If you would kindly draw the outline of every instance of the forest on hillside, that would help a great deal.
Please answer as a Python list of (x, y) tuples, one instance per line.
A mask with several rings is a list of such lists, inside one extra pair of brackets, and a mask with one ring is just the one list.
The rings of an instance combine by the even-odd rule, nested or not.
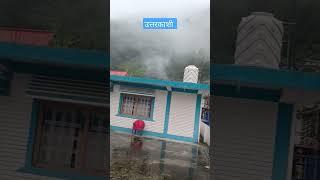
[[(209, 16), (210, 12), (209, 7), (198, 9), (192, 9), (178, 15), (178, 30), (145, 30), (141, 28), (141, 13), (129, 16), (126, 18), (111, 19), (110, 24), (110, 52), (111, 56), (110, 65), (111, 69), (127, 71), (132, 76), (140, 76), (161, 79), (166, 79), (178, 81), (182, 81), (185, 66), (194, 65), (198, 67), (200, 72), (199, 82), (208, 82), (210, 79), (210, 27)], [(161, 17), (163, 12), (158, 12), (151, 15), (157, 17)]]
[(55, 33), (54, 39), (50, 44), (50, 46), (55, 47), (72, 48), (89, 49), (105, 51), (107, 50), (107, 43), (109, 35), (107, 27), (108, 17), (107, 5), (108, 1), (102, 0), (22, 0), (0, 0), (0, 27), (22, 28), (29, 29), (48, 30)]

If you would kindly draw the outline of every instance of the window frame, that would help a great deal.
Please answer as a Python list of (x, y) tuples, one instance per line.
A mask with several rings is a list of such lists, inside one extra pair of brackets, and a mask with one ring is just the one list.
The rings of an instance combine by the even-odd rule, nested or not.
[(81, 104), (72, 103), (66, 102), (58, 102), (42, 100), (37, 100), (33, 103), (37, 103), (37, 107), (33, 107), (33, 118), (32, 120), (34, 124), (34, 128), (30, 128), (30, 133), (34, 133), (33, 138), (33, 142), (29, 142), (32, 149), (28, 149), (30, 157), (26, 163), (27, 167), (30, 168), (42, 169), (45, 171), (49, 171), (64, 172), (78, 175), (82, 176), (105, 177), (106, 175), (106, 169), (100, 169), (102, 170), (84, 168), (86, 156), (86, 152), (88, 144), (88, 140), (89, 126), (90, 121), (88, 119), (88, 113), (86, 119), (84, 127), (80, 128), (79, 133), (79, 141), (83, 141), (79, 145), (81, 156), (80, 163), (80, 167), (70, 168), (54, 165), (45, 164), (37, 162), (39, 159), (40, 141), (43, 136), (42, 126), (44, 121), (43, 116), (43, 107), (46, 106), (56, 107), (54, 106), (63, 107), (69, 109), (75, 109), (77, 108), (91, 113), (94, 112), (101, 113), (101, 112), (105, 113), (106, 112), (105, 108)]
[[(118, 108), (118, 112), (116, 116), (128, 118), (133, 119), (138, 119), (148, 121), (154, 121), (153, 117), (154, 113), (155, 105), (155, 96), (151, 95), (135, 93), (125, 92), (120, 92), (120, 95)], [(125, 95), (130, 95), (137, 96), (150, 97), (151, 99), (151, 109), (150, 116), (149, 118), (145, 117), (138, 116), (132, 115), (123, 114), (121, 113), (121, 109), (123, 101), (123, 96)]]

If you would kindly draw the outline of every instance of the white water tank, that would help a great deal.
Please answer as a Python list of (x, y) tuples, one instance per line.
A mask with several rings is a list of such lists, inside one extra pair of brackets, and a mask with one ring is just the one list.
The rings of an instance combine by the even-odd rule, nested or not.
[(183, 82), (196, 83), (198, 83), (199, 69), (194, 65), (190, 65), (186, 67), (185, 66), (184, 73)]
[(253, 12), (250, 16), (242, 18), (237, 31), (236, 49), (234, 59), (235, 57), (235, 64), (241, 65), (252, 66), (258, 66), (268, 68), (278, 69), (280, 64), (281, 56), (282, 39), (284, 31), (284, 29), (281, 21), (277, 20), (272, 14), (263, 12)]

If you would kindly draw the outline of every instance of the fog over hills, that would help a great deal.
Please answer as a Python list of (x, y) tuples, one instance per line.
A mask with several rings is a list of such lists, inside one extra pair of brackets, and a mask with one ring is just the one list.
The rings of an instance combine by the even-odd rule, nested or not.
[[(110, 43), (111, 51), (111, 68), (115, 69), (128, 70), (132, 75), (144, 76), (163, 79), (182, 80), (183, 71), (185, 66), (189, 64), (195, 64), (200, 68), (202, 76), (202, 80), (208, 80), (209, 76), (209, 66), (210, 38), (210, 11), (209, 7), (199, 6), (201, 7), (180, 9), (176, 11), (155, 10), (151, 12), (146, 10), (142, 10), (138, 12), (132, 12), (126, 16), (122, 14), (121, 17), (112, 17), (111, 13)], [(176, 17), (178, 21), (178, 30), (144, 30), (142, 26), (142, 19), (145, 17)]]

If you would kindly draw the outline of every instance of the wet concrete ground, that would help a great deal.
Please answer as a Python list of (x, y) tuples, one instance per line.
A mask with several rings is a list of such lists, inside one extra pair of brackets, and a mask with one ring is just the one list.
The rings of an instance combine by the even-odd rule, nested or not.
[(209, 171), (207, 166), (209, 162), (208, 157), (208, 148), (201, 145), (194, 145), (174, 142), (155, 139), (144, 137), (139, 141), (139, 138), (133, 139), (129, 135), (111, 132), (111, 144), (110, 178), (113, 180), (177, 180), (209, 180)]

